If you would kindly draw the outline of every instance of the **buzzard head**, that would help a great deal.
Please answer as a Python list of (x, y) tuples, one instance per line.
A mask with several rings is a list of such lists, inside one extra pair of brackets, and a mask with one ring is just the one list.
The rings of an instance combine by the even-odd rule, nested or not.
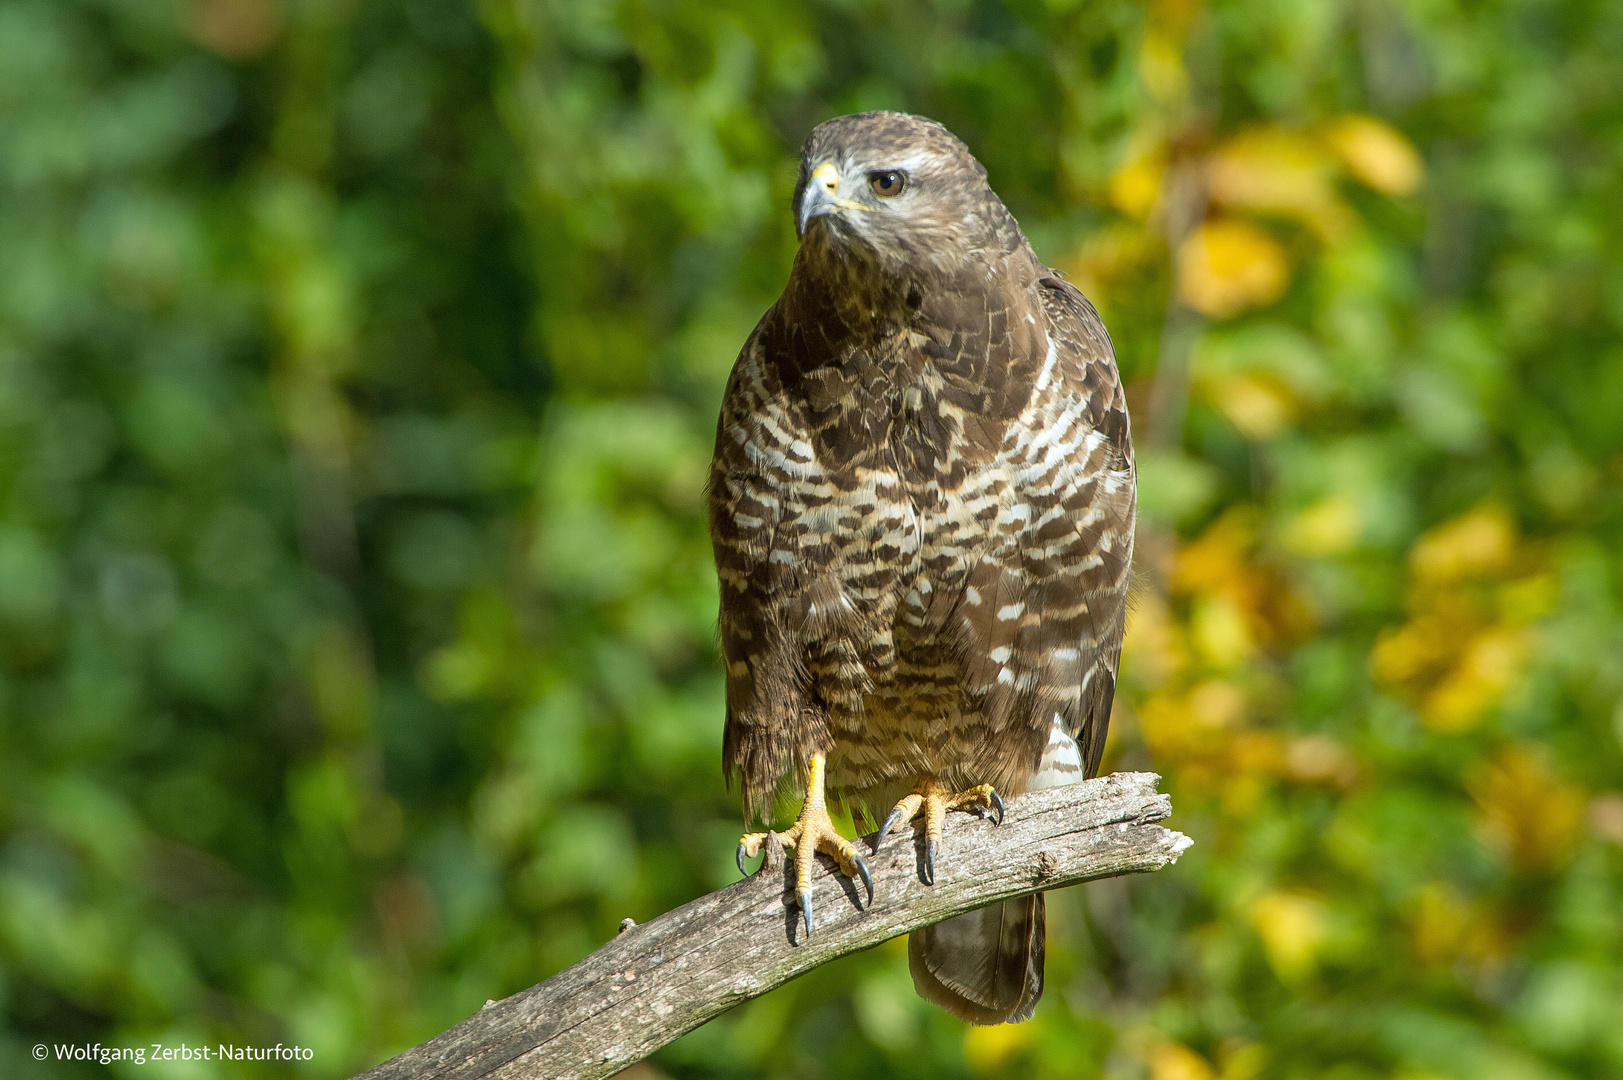
[(877, 275), (880, 282), (957, 275), (970, 257), (1005, 248), (1019, 231), (987, 183), (985, 170), (963, 143), (939, 123), (919, 116), (887, 112), (871, 112), (834, 118), (815, 128), (803, 148), (794, 206), (803, 262), (838, 269), (848, 281), (851, 270)]

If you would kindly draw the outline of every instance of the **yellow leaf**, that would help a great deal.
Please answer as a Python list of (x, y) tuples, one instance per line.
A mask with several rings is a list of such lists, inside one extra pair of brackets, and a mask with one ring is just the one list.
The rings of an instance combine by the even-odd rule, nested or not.
[(1417, 577), (1429, 583), (1449, 582), (1470, 575), (1486, 575), (1498, 573), (1509, 565), (1515, 546), (1515, 529), (1506, 511), (1497, 505), (1485, 505), (1432, 529), (1417, 542), (1410, 552), (1410, 563)]
[(1324, 906), (1318, 901), (1295, 893), (1272, 891), (1257, 899), (1250, 908), (1251, 921), (1262, 939), (1269, 963), (1283, 982), (1294, 983), (1311, 974), (1316, 966), (1317, 954), (1328, 937), (1329, 921)]
[(1244, 719), (1245, 702), (1242, 692), (1230, 683), (1212, 679), (1187, 694), (1171, 692), (1153, 693), (1142, 701), (1137, 718), (1144, 741), (1157, 763), (1171, 764), (1218, 755), (1227, 758), (1236, 741), (1235, 729)]
[(1181, 42), (1175, 37), (1159, 30), (1151, 29), (1144, 37), (1139, 52), (1139, 74), (1151, 96), (1160, 102), (1172, 102), (1185, 97), (1188, 89), (1188, 76), (1184, 65)]
[(1237, 509), (1226, 513), (1206, 528), (1198, 539), (1181, 544), (1176, 554), (1172, 577), (1173, 592), (1180, 595), (1227, 590), (1232, 588), (1245, 576), (1249, 552), (1255, 542), (1256, 529), (1250, 515)]
[(1274, 381), (1250, 375), (1238, 375), (1213, 380), (1209, 391), (1219, 408), (1243, 435), (1253, 441), (1265, 441), (1279, 435), (1292, 420), (1294, 404), (1288, 392)]
[(1173, 1042), (1167, 1042), (1156, 1045), (1150, 1055), (1150, 1080), (1216, 1080), (1217, 1075), (1211, 1064), (1203, 1057), (1186, 1046)]
[(1148, 218), (1159, 198), (1166, 169), (1165, 152), (1157, 148), (1149, 152), (1132, 157), (1110, 177), (1108, 189), (1111, 204), (1127, 216), (1142, 220)]
[(1173, 618), (1164, 598), (1147, 590), (1128, 613), (1123, 645), (1123, 661), (1138, 679), (1152, 687), (1159, 686), (1182, 670), (1187, 660), (1179, 626)]
[(1194, 311), (1215, 318), (1228, 318), (1244, 310), (1273, 303), (1283, 293), (1289, 278), (1288, 260), (1284, 248), (1267, 233), (1254, 226), (1239, 221), (1219, 220), (1205, 223), (1184, 239), (1177, 254), (1177, 291), (1180, 300)]
[(1361, 536), (1364, 523), (1356, 502), (1344, 495), (1334, 495), (1320, 501), (1297, 514), (1285, 528), (1283, 540), (1287, 548), (1297, 554), (1322, 557), (1342, 554), (1352, 549)]
[(1256, 643), (1249, 626), (1245, 611), (1233, 596), (1225, 594), (1201, 596), (1192, 606), (1190, 622), (1191, 638), (1208, 661), (1219, 668), (1233, 668), (1248, 659), (1255, 652)]
[(1181, 696), (1170, 693), (1159, 693), (1151, 695), (1142, 702), (1138, 716), (1140, 728), (1153, 760), (1159, 764), (1174, 762), (1188, 755), (1191, 751), (1199, 733), (1187, 720), (1186, 702)]
[(1410, 909), (1410, 929), (1413, 948), (1421, 962), (1430, 965), (1443, 965), (1453, 962), (1462, 951), (1471, 919), (1471, 910), (1460, 899), (1453, 888), (1445, 882), (1431, 882), (1421, 888)]
[(1120, 285), (1127, 289), (1142, 289), (1142, 276), (1148, 271), (1161, 265), (1164, 259), (1164, 245), (1159, 237), (1139, 225), (1121, 223), (1092, 233), (1076, 254), (1062, 267), (1081, 291), (1097, 304), (1102, 296)]
[(1271, 781), (1284, 770), (1284, 748), (1281, 740), (1274, 732), (1259, 730), (1245, 730), (1234, 734), (1226, 743), (1226, 762), (1219, 763), (1222, 811), (1229, 818), (1242, 821), (1254, 820)]
[(1479, 830), (1487, 845), (1501, 853), (1521, 872), (1552, 871), (1562, 865), (1576, 846), (1584, 831), (1586, 802), (1581, 791), (1557, 777), (1536, 750), (1524, 745), (1511, 745), (1477, 770), (1467, 785), (1480, 810)]
[(1286, 750), (1285, 763), (1287, 771), (1293, 779), (1305, 783), (1328, 783), (1343, 787), (1349, 787), (1356, 783), (1359, 773), (1357, 763), (1351, 752), (1330, 736), (1320, 734), (1306, 736), (1292, 740)]
[(1224, 206), (1287, 215), (1303, 222), (1331, 242), (1346, 235), (1353, 223), (1352, 213), (1339, 198), (1332, 182), (1331, 162), (1317, 142), (1278, 128), (1259, 128), (1244, 132), (1221, 145), (1210, 156), (1206, 165), (1207, 193), (1215, 203)]
[(1257, 532), (1251, 511), (1236, 506), (1212, 523), (1197, 539), (1179, 545), (1172, 567), (1171, 582), (1173, 595), (1196, 597), (1191, 607), (1190, 640), (1210, 662), (1228, 667), (1245, 659), (1256, 649), (1296, 639), (1310, 623), (1311, 615), (1290, 585), (1268, 566), (1251, 558)]
[(1034, 1025), (1030, 1023), (985, 1026), (971, 1025), (965, 1029), (964, 1058), (971, 1071), (980, 1076), (991, 1077), (997, 1075), (1004, 1063), (1029, 1043), (1034, 1032)]
[(1370, 655), (1370, 670), (1379, 681), (1389, 684), (1401, 684), (1419, 676), (1434, 660), (1431, 644), (1416, 624), (1410, 624), (1398, 629), (1384, 631), (1378, 638)]
[(1554, 575), (1547, 572), (1540, 572), (1520, 580), (1507, 583), (1498, 592), (1498, 606), (1505, 620), (1518, 625), (1529, 623), (1551, 612), (1555, 608), (1559, 592), (1559, 585)]
[(1201, 684), (1190, 693), (1188, 701), (1189, 720), (1197, 726), (1212, 728), (1230, 728), (1238, 725), (1244, 714), (1245, 700), (1242, 691), (1232, 683), (1220, 680), (1211, 680)]
[(1427, 697), (1421, 711), (1429, 727), (1445, 733), (1457, 733), (1471, 728), (1494, 706), (1501, 700), (1505, 691), (1520, 674), (1528, 650), (1524, 633), (1511, 628), (1495, 627), (1478, 634), (1470, 639), (1457, 667), (1437, 685)]
[(1226, 1045), (1220, 1050), (1219, 1058), (1222, 1064), (1221, 1080), (1251, 1080), (1261, 1072), (1266, 1062), (1266, 1051), (1262, 1045), (1237, 1039), (1225, 1040)]
[(1357, 178), (1372, 188), (1393, 197), (1407, 196), (1416, 191), (1423, 181), (1424, 169), (1419, 153), (1403, 135), (1386, 123), (1369, 116), (1349, 115), (1336, 122), (1327, 133), (1327, 140)]

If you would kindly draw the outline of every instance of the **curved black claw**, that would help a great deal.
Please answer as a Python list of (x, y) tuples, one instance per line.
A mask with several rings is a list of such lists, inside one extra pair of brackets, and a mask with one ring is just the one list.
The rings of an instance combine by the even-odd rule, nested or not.
[(873, 853), (877, 855), (884, 841), (900, 821), (905, 812), (903, 807), (897, 805), (885, 820), (875, 838)]
[(808, 887), (797, 891), (797, 901), (802, 913), (806, 936), (811, 936), (813, 917), (813, 907), (811, 893)]
[(874, 897), (874, 887), (870, 868), (864, 857), (858, 852), (854, 850), (850, 854), (859, 874), (867, 889), (868, 905), (872, 905)]
[(997, 815), (996, 820), (996, 825), (1002, 825), (1005, 814), (1005, 805), (999, 794), (993, 789), (990, 794), (992, 803)]
[(938, 849), (938, 841), (934, 839), (927, 840), (925, 855), (925, 883), (931, 885), (935, 884), (935, 859)]
[(740, 873), (745, 877), (751, 876), (745, 865), (746, 851), (746, 845), (740, 841), (736, 850), (736, 862)]

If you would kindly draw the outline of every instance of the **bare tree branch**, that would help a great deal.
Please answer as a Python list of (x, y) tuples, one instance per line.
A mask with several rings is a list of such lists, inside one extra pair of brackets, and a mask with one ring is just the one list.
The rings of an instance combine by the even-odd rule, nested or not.
[(1170, 798), (1155, 792), (1159, 777), (1151, 773), (1120, 773), (1026, 796), (1012, 802), (1002, 825), (955, 814), (949, 820), (933, 887), (921, 882), (922, 844), (894, 835), (883, 854), (872, 861), (876, 900), (864, 911), (857, 891), (824, 860), (813, 880), (817, 920), (809, 940), (799, 931), (789, 865), (778, 865), (633, 928), (552, 979), (486, 1007), (466, 1021), (363, 1074), (361, 1080), (470, 1080), (474, 1078), (580, 1080), (610, 1076), (717, 1015), (827, 962), (953, 915), (1006, 898), (1104, 877), (1155, 870), (1177, 860), (1191, 839), (1156, 825), (1171, 813)]

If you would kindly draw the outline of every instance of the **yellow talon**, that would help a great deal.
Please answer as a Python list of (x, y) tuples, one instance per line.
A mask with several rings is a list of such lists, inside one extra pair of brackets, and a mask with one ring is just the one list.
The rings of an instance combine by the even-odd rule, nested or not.
[(922, 810), (926, 841), (924, 876), (926, 884), (934, 884), (934, 867), (947, 811), (955, 809), (990, 809), (996, 811), (996, 823), (1002, 824), (1005, 809), (1002, 799), (990, 784), (982, 784), (961, 792), (953, 793), (942, 789), (928, 781), (921, 781), (914, 791), (899, 801), (881, 827), (875, 842), (875, 855), (891, 832), (902, 825), (920, 818)]
[(865, 884), (870, 905), (874, 896), (871, 871), (864, 856), (836, 830), (827, 811), (824, 789), (825, 756), (819, 753), (812, 756), (809, 771), (806, 799), (796, 824), (782, 832), (746, 833), (740, 840), (735, 856), (741, 873), (748, 875), (744, 859), (758, 854), (774, 835), (783, 846), (795, 848), (796, 894), (807, 936), (811, 933), (813, 906), (809, 885), (812, 864), (818, 851), (831, 856), (849, 878), (860, 878)]

